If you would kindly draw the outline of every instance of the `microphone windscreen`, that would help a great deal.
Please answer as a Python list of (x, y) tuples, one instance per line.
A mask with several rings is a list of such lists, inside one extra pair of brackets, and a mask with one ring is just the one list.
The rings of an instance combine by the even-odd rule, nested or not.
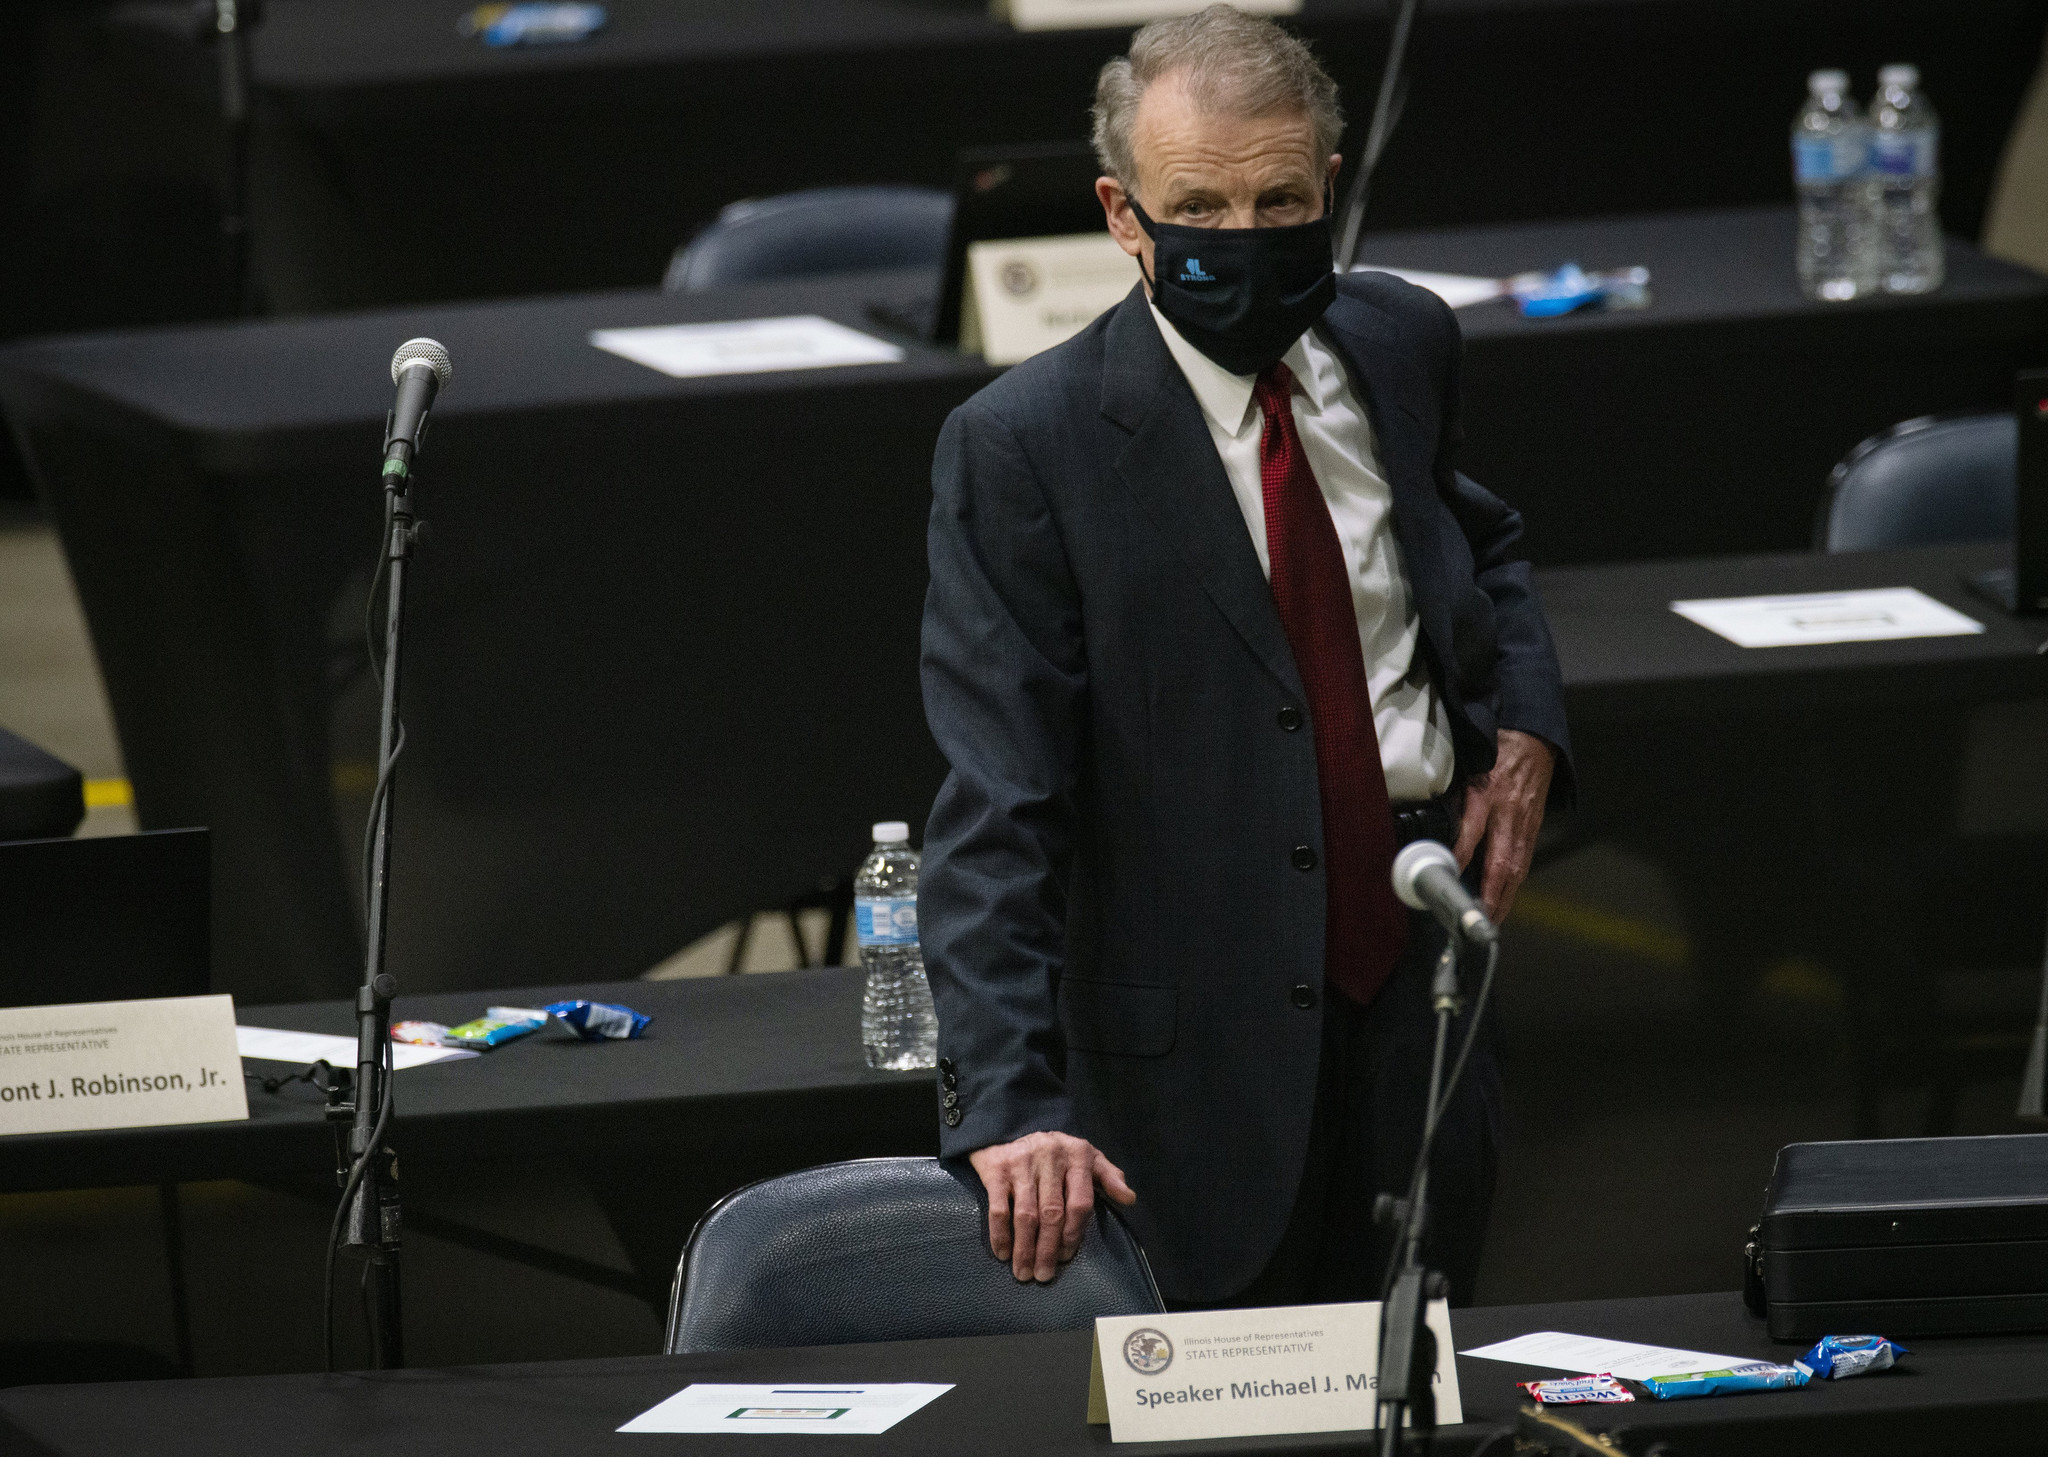
[(1430, 908), (1420, 894), (1417, 883), (1422, 873), (1432, 866), (1445, 868), (1455, 877), (1458, 871), (1455, 857), (1449, 848), (1434, 840), (1422, 839), (1411, 842), (1396, 854), (1392, 871), (1393, 888), (1400, 901), (1412, 909), (1425, 910)]
[(433, 338), (419, 337), (410, 340), (401, 345), (394, 354), (391, 364), (392, 382), (396, 384), (405, 368), (416, 361), (427, 363), (434, 371), (440, 388), (446, 388), (452, 377), (452, 363), (445, 347)]

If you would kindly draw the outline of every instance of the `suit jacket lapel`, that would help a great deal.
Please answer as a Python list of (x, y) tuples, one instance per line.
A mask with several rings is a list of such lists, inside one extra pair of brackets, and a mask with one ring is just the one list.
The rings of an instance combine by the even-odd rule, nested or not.
[(1392, 323), (1377, 308), (1340, 294), (1323, 321), (1324, 336), (1342, 359), (1371, 421), (1378, 452), (1392, 495), (1395, 532), (1411, 576), (1428, 559), (1422, 549), (1437, 519), (1433, 466), (1439, 438), (1426, 380), (1401, 345)]
[(1241, 511), (1217, 453), (1198, 401), (1159, 333), (1140, 285), (1120, 304), (1109, 325), (1104, 354), (1103, 415), (1132, 435), (1115, 462), (1115, 471), (1157, 527), (1183, 555), (1200, 584), (1258, 658), (1289, 693), (1305, 697), (1291, 651)]

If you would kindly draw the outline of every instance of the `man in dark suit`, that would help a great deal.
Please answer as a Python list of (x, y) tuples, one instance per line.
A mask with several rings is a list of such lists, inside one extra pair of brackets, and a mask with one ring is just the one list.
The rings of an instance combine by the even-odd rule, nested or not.
[[(990, 1244), (1020, 1279), (1049, 1280), (1078, 1247), (1098, 1185), (1129, 1212), (1172, 1302), (1262, 1304), (1378, 1297), (1391, 1238), (1370, 1219), (1375, 1194), (1404, 1191), (1419, 1144), (1433, 1026), (1427, 988), (1442, 934), (1393, 900), (1388, 871), (1399, 843), (1423, 836), (1454, 842), (1493, 915), (1504, 916), (1526, 871), (1546, 802), (1569, 791), (1559, 673), (1509, 508), (1455, 471), (1460, 340), (1452, 314), (1435, 296), (1380, 273), (1333, 279), (1327, 218), (1342, 122), (1333, 85), (1301, 44), (1272, 24), (1220, 7), (1145, 28), (1101, 76), (1095, 112), (1107, 225), (1146, 281), (1071, 341), (1021, 364), (953, 413), (937, 448), (922, 667), (929, 723), (952, 768), (927, 827), (920, 906), (922, 940), (940, 1017), (942, 1153), (970, 1159), (990, 1194)], [(1432, 1163), (1430, 1259), (1469, 1300), (1491, 1195), (1499, 1128), (1499, 1073), (1484, 1039), (1441, 1129)]]

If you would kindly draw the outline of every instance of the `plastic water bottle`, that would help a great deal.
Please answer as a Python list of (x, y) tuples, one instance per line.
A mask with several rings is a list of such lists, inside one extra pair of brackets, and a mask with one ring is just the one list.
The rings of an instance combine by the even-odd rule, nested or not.
[(867, 1064), (877, 1069), (902, 1070), (934, 1067), (936, 1057), (937, 1019), (920, 949), (917, 924), (918, 855), (909, 845), (909, 825), (894, 821), (873, 825), (874, 848), (859, 871), (855, 884), (855, 914), (861, 961), (867, 973), (862, 1016), (862, 1035)]
[(1874, 188), (1867, 171), (1868, 131), (1848, 90), (1847, 74), (1838, 70), (1817, 70), (1809, 76), (1809, 98), (1792, 124), (1791, 141), (1799, 205), (1798, 276), (1803, 293), (1816, 300), (1843, 301), (1875, 292), (1877, 277), (1873, 230)]
[(1871, 106), (1871, 168), (1877, 187), (1877, 268), (1880, 288), (1891, 293), (1923, 293), (1939, 287), (1944, 277), (1943, 238), (1937, 206), (1939, 187), (1939, 121), (1921, 91), (1916, 66), (1888, 65), (1879, 72), (1880, 89)]

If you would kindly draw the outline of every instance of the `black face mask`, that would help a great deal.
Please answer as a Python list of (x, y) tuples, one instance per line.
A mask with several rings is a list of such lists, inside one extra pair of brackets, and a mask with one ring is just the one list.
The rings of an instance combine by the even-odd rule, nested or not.
[(1149, 278), (1156, 306), (1195, 348), (1231, 374), (1255, 374), (1274, 363), (1319, 319), (1334, 300), (1333, 251), (1327, 212), (1312, 222), (1283, 228), (1212, 229), (1155, 223), (1131, 197), (1132, 210), (1155, 246), (1155, 277)]

